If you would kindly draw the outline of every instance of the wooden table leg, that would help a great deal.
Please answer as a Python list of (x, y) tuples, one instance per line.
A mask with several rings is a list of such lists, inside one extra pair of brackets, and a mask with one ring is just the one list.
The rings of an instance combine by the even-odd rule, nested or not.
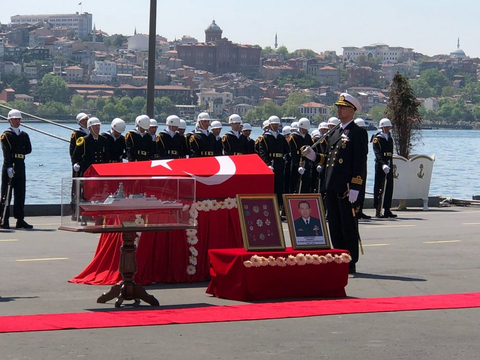
[(136, 251), (136, 247), (134, 243), (135, 237), (135, 232), (124, 232), (122, 235), (123, 244), (121, 248), (121, 256), (119, 266), (119, 271), (122, 276), (122, 282), (113, 286), (112, 287), (109, 292), (103, 294), (97, 299), (97, 303), (103, 303), (116, 297), (115, 307), (120, 307), (124, 300), (134, 300), (138, 302), (142, 300), (152, 306), (159, 306), (159, 302), (153, 295), (149, 295), (141, 285), (135, 283), (133, 279), (134, 275), (137, 271), (137, 265), (135, 253)]

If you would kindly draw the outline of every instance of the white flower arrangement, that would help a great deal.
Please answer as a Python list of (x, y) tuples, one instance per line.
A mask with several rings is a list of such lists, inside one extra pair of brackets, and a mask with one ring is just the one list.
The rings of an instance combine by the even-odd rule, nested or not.
[[(236, 198), (227, 198), (223, 201), (211, 200), (196, 201), (190, 205), (184, 205), (181, 211), (189, 211), (190, 218), (188, 223), (192, 226), (198, 226), (198, 217), (199, 211), (214, 211), (222, 209), (226, 209), (230, 210), (237, 207)], [(196, 271), (198, 252), (194, 245), (198, 244), (197, 229), (188, 229), (186, 232), (186, 240), (189, 245), (189, 251), (191, 255), (189, 258), (189, 265), (187, 267), (187, 275), (194, 275)], [(253, 261), (247, 261), (243, 263), (247, 267), (269, 266), (269, 260), (264, 257), (263, 263), (261, 257), (259, 257)]]
[(244, 266), (248, 268), (266, 266), (272, 266), (285, 267), (286, 265), (293, 266), (297, 265), (302, 266), (309, 264), (316, 265), (332, 263), (333, 262), (337, 264), (348, 263), (351, 261), (351, 256), (347, 253), (336, 254), (334, 257), (330, 252), (327, 255), (309, 254), (300, 253), (295, 255), (290, 254), (287, 258), (270, 256), (266, 258), (262, 256), (252, 255), (250, 259), (243, 262)]

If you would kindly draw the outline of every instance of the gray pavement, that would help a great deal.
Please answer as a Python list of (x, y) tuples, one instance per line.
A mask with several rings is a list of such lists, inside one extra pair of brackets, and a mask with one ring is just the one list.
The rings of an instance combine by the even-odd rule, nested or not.
[[(339, 359), (346, 358), (371, 359), (474, 359), (480, 352), (480, 308), (466, 309), (341, 315), (288, 319), (202, 324), (115, 328), (0, 334), (0, 359), (96, 359), (105, 356), (121, 359), (310, 359)], [(349, 297), (365, 298), (479, 292), (480, 208), (449, 207), (422, 211), (418, 208), (400, 212), (398, 219), (376, 219), (362, 221), (360, 226), (365, 252), (357, 265), (357, 274), (350, 277), (346, 290)], [(0, 316), (67, 312), (114, 311), (113, 303), (97, 304), (95, 299), (110, 287), (71, 284), (66, 281), (78, 274), (91, 261), (98, 239), (98, 235), (57, 231), (61, 218), (54, 216), (27, 218), (35, 226), (35, 230), (0, 230)], [(147, 291), (157, 297), (164, 308), (184, 306), (244, 304), (205, 295), (207, 283), (189, 284), (159, 284), (147, 287)], [(149, 310), (147, 304), (140, 309)]]

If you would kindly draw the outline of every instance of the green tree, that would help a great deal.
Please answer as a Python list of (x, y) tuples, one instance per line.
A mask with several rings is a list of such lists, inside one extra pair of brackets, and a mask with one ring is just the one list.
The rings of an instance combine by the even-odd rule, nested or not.
[(155, 111), (157, 115), (157, 117), (162, 118), (164, 118), (177, 112), (176, 111), (175, 105), (169, 98), (164, 96), (165, 97), (159, 98), (155, 98), (154, 103)]
[(306, 95), (299, 92), (294, 92), (296, 93), (291, 93), (281, 108), (283, 117), (293, 117), (300, 118), (300, 111), (299, 106), (304, 103), (311, 101), (311, 97)]
[(417, 99), (408, 81), (404, 76), (397, 72), (393, 79), (386, 110), (386, 115), (392, 122), (394, 131), (392, 135), (397, 153), (407, 159), (414, 146), (421, 138), (421, 133), (420, 133), (422, 118), (419, 111), (421, 104)]
[(46, 74), (41, 81), (37, 86), (37, 94), (40, 101), (41, 102), (45, 103), (49, 101), (54, 101), (66, 104), (68, 100), (68, 88), (66, 82), (59, 76), (51, 74)]
[(114, 46), (117, 48), (123, 47), (121, 46), (128, 41), (128, 38), (126, 36), (119, 34), (121, 35), (118, 35), (113, 39), (112, 44)]
[(47, 101), (46, 103), (40, 106), (37, 112), (40, 116), (44, 116), (47, 115), (51, 116), (55, 116), (58, 118), (68, 115), (65, 104), (62, 103), (58, 101)]
[[(12, 108), (16, 109), (22, 112), (33, 114), (36, 112), (36, 106), (31, 103), (27, 102), (24, 100), (13, 100), (15, 101), (8, 102), (8, 106)], [(1, 109), (4, 110), (6, 109)]]
[(277, 48), (275, 52), (283, 57), (284, 60), (288, 59), (290, 55), (287, 48), (285, 46), (281, 46)]
[(95, 101), (95, 106), (96, 110), (103, 110), (106, 104), (106, 100), (104, 98), (98, 97)]
[(275, 50), (269, 46), (267, 46), (263, 48), (261, 52), (261, 56), (264, 57), (271, 54), (275, 53)]
[(385, 117), (385, 113), (386, 107), (384, 106), (373, 106), (369, 111), (369, 113), (368, 114), (371, 119), (377, 122), (381, 120), (381, 119)]
[(83, 97), (80, 95), (76, 94), (72, 96), (71, 101), (71, 109), (73, 113), (77, 113), (85, 109), (85, 101)]
[(29, 80), (26, 77), (24, 73), (22, 73), (22, 74), (18, 76), (14, 76), (9, 83), (9, 86), (13, 89), (14, 89), (17, 94), (29, 94), (30, 88)]
[(132, 107), (132, 99), (129, 97), (123, 97), (120, 99), (120, 103), (122, 103), (126, 108), (130, 110)]
[(145, 112), (144, 110), (146, 105), (146, 99), (140, 96), (136, 96), (132, 101), (132, 108), (133, 112), (139, 115)]

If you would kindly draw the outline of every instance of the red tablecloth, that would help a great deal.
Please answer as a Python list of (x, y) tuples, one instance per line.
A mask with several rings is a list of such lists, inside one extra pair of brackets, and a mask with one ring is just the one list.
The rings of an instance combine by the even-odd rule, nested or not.
[(286, 257), (300, 253), (324, 255), (328, 253), (334, 255), (348, 252), (344, 250), (337, 249), (325, 250), (310, 250), (296, 251), (289, 247), (285, 251), (263, 252), (256, 253), (248, 252), (241, 248), (234, 248), (230, 249), (209, 249), (209, 254), (211, 265), (211, 280), (206, 292), (215, 296), (234, 300), (245, 301), (280, 298), (329, 297), (346, 297), (345, 288), (348, 282), (348, 263), (338, 264), (334, 262), (317, 265), (309, 264), (301, 266), (297, 265), (281, 267), (277, 266), (245, 267), (243, 263), (254, 255), (263, 256)]
[[(138, 270), (133, 279), (139, 284), (146, 285), (156, 282), (193, 282), (209, 280), (209, 268), (208, 249), (215, 249), (239, 247), (243, 246), (237, 208), (231, 210), (223, 209), (212, 211), (198, 211), (198, 223), (197, 234), (198, 242), (194, 247), (198, 252), (196, 270), (195, 274), (189, 275), (186, 270), (189, 263), (189, 246), (193, 246), (187, 243), (185, 230), (176, 230), (168, 232), (146, 232), (141, 234), (136, 254)], [(78, 275), (69, 282), (99, 285), (110, 285), (115, 284), (121, 280), (121, 276), (118, 270), (122, 240), (120, 233), (101, 234), (92, 262)]]

